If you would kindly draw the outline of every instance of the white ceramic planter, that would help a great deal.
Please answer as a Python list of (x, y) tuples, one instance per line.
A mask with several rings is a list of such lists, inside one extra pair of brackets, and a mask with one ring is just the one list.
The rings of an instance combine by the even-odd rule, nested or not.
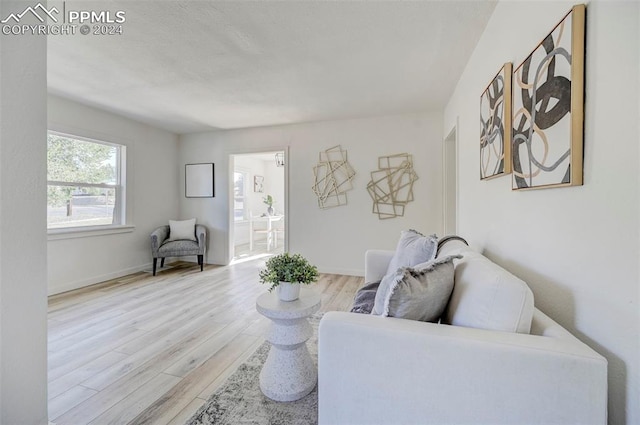
[(300, 290), (300, 284), (296, 283), (280, 282), (276, 289), (277, 295), (281, 301), (294, 301), (299, 298)]

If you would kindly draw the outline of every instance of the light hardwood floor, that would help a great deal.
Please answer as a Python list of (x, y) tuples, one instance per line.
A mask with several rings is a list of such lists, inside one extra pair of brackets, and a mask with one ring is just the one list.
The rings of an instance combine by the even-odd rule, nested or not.
[[(202, 273), (193, 263), (176, 263), (176, 267), (159, 273), (155, 278), (148, 273), (139, 273), (49, 298), (49, 419), (58, 425), (103, 424), (183, 424), (248, 356), (262, 343), (268, 320), (255, 311), (255, 298), (267, 289), (258, 283), (258, 272), (264, 264), (264, 258), (224, 267), (207, 265)], [(356, 290), (363, 284), (362, 278), (323, 274), (314, 287), (322, 296), (322, 311), (349, 310)]]
[(266, 245), (262, 244), (258, 245), (258, 244), (255, 245), (253, 250), (249, 250), (249, 244), (236, 245), (234, 248), (234, 261), (241, 261), (255, 257), (274, 255), (280, 254), (284, 252), (283, 244), (281, 241), (276, 249), (275, 247), (268, 251)]

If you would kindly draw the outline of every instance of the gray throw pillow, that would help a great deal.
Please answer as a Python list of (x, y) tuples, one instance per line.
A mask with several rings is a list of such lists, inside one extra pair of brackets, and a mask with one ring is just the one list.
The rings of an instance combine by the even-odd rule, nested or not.
[(438, 322), (445, 309), (454, 287), (454, 270), (453, 259), (460, 259), (462, 255), (452, 255), (427, 262), (412, 268), (401, 268), (394, 274), (388, 275), (383, 278), (377, 292), (373, 309), (371, 314), (383, 316), (430, 322)]
[(436, 255), (438, 241), (436, 235), (425, 236), (415, 230), (411, 229), (407, 231), (402, 231), (396, 250), (388, 267), (386, 275), (395, 274), (398, 269), (402, 267), (413, 267), (421, 263), (427, 262), (434, 259)]

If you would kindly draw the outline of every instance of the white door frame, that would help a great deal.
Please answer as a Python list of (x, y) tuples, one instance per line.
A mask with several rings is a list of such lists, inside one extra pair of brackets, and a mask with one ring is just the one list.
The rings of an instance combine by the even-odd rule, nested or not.
[(442, 186), (443, 200), (443, 236), (447, 236), (447, 229), (449, 226), (449, 219), (450, 211), (448, 211), (447, 199), (448, 197), (449, 183), (447, 177), (447, 164), (446, 143), (453, 143), (455, 148), (455, 159), (454, 163), (455, 167), (455, 210), (453, 213), (454, 218), (453, 233), (457, 235), (458, 228), (459, 212), (459, 158), (458, 127), (458, 118), (456, 118), (456, 122), (454, 126), (443, 140), (442, 158), (443, 170), (443, 188)]
[(226, 264), (230, 264), (233, 259), (235, 249), (234, 245), (235, 239), (235, 222), (233, 205), (234, 201), (233, 187), (235, 166), (233, 157), (238, 155), (257, 154), (271, 152), (283, 151), (285, 159), (284, 172), (284, 191), (285, 195), (284, 206), (284, 250), (288, 252), (289, 242), (289, 145), (281, 146), (232, 150), (226, 152), (228, 174), (227, 178), (228, 184), (228, 201), (229, 209), (228, 213), (227, 252)]

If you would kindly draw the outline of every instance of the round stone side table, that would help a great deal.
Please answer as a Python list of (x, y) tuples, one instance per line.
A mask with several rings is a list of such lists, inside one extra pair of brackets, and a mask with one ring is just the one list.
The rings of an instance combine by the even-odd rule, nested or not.
[(265, 338), (272, 344), (269, 354), (260, 374), (260, 387), (263, 393), (272, 400), (285, 402), (298, 400), (311, 392), (317, 383), (317, 370), (309, 353), (306, 342), (313, 334), (313, 329), (307, 318), (318, 310), (321, 304), (321, 298), (313, 290), (301, 288), (300, 296), (298, 300), (288, 302), (280, 301), (275, 293), (266, 293), (258, 297), (256, 304), (257, 311), (272, 321)]

